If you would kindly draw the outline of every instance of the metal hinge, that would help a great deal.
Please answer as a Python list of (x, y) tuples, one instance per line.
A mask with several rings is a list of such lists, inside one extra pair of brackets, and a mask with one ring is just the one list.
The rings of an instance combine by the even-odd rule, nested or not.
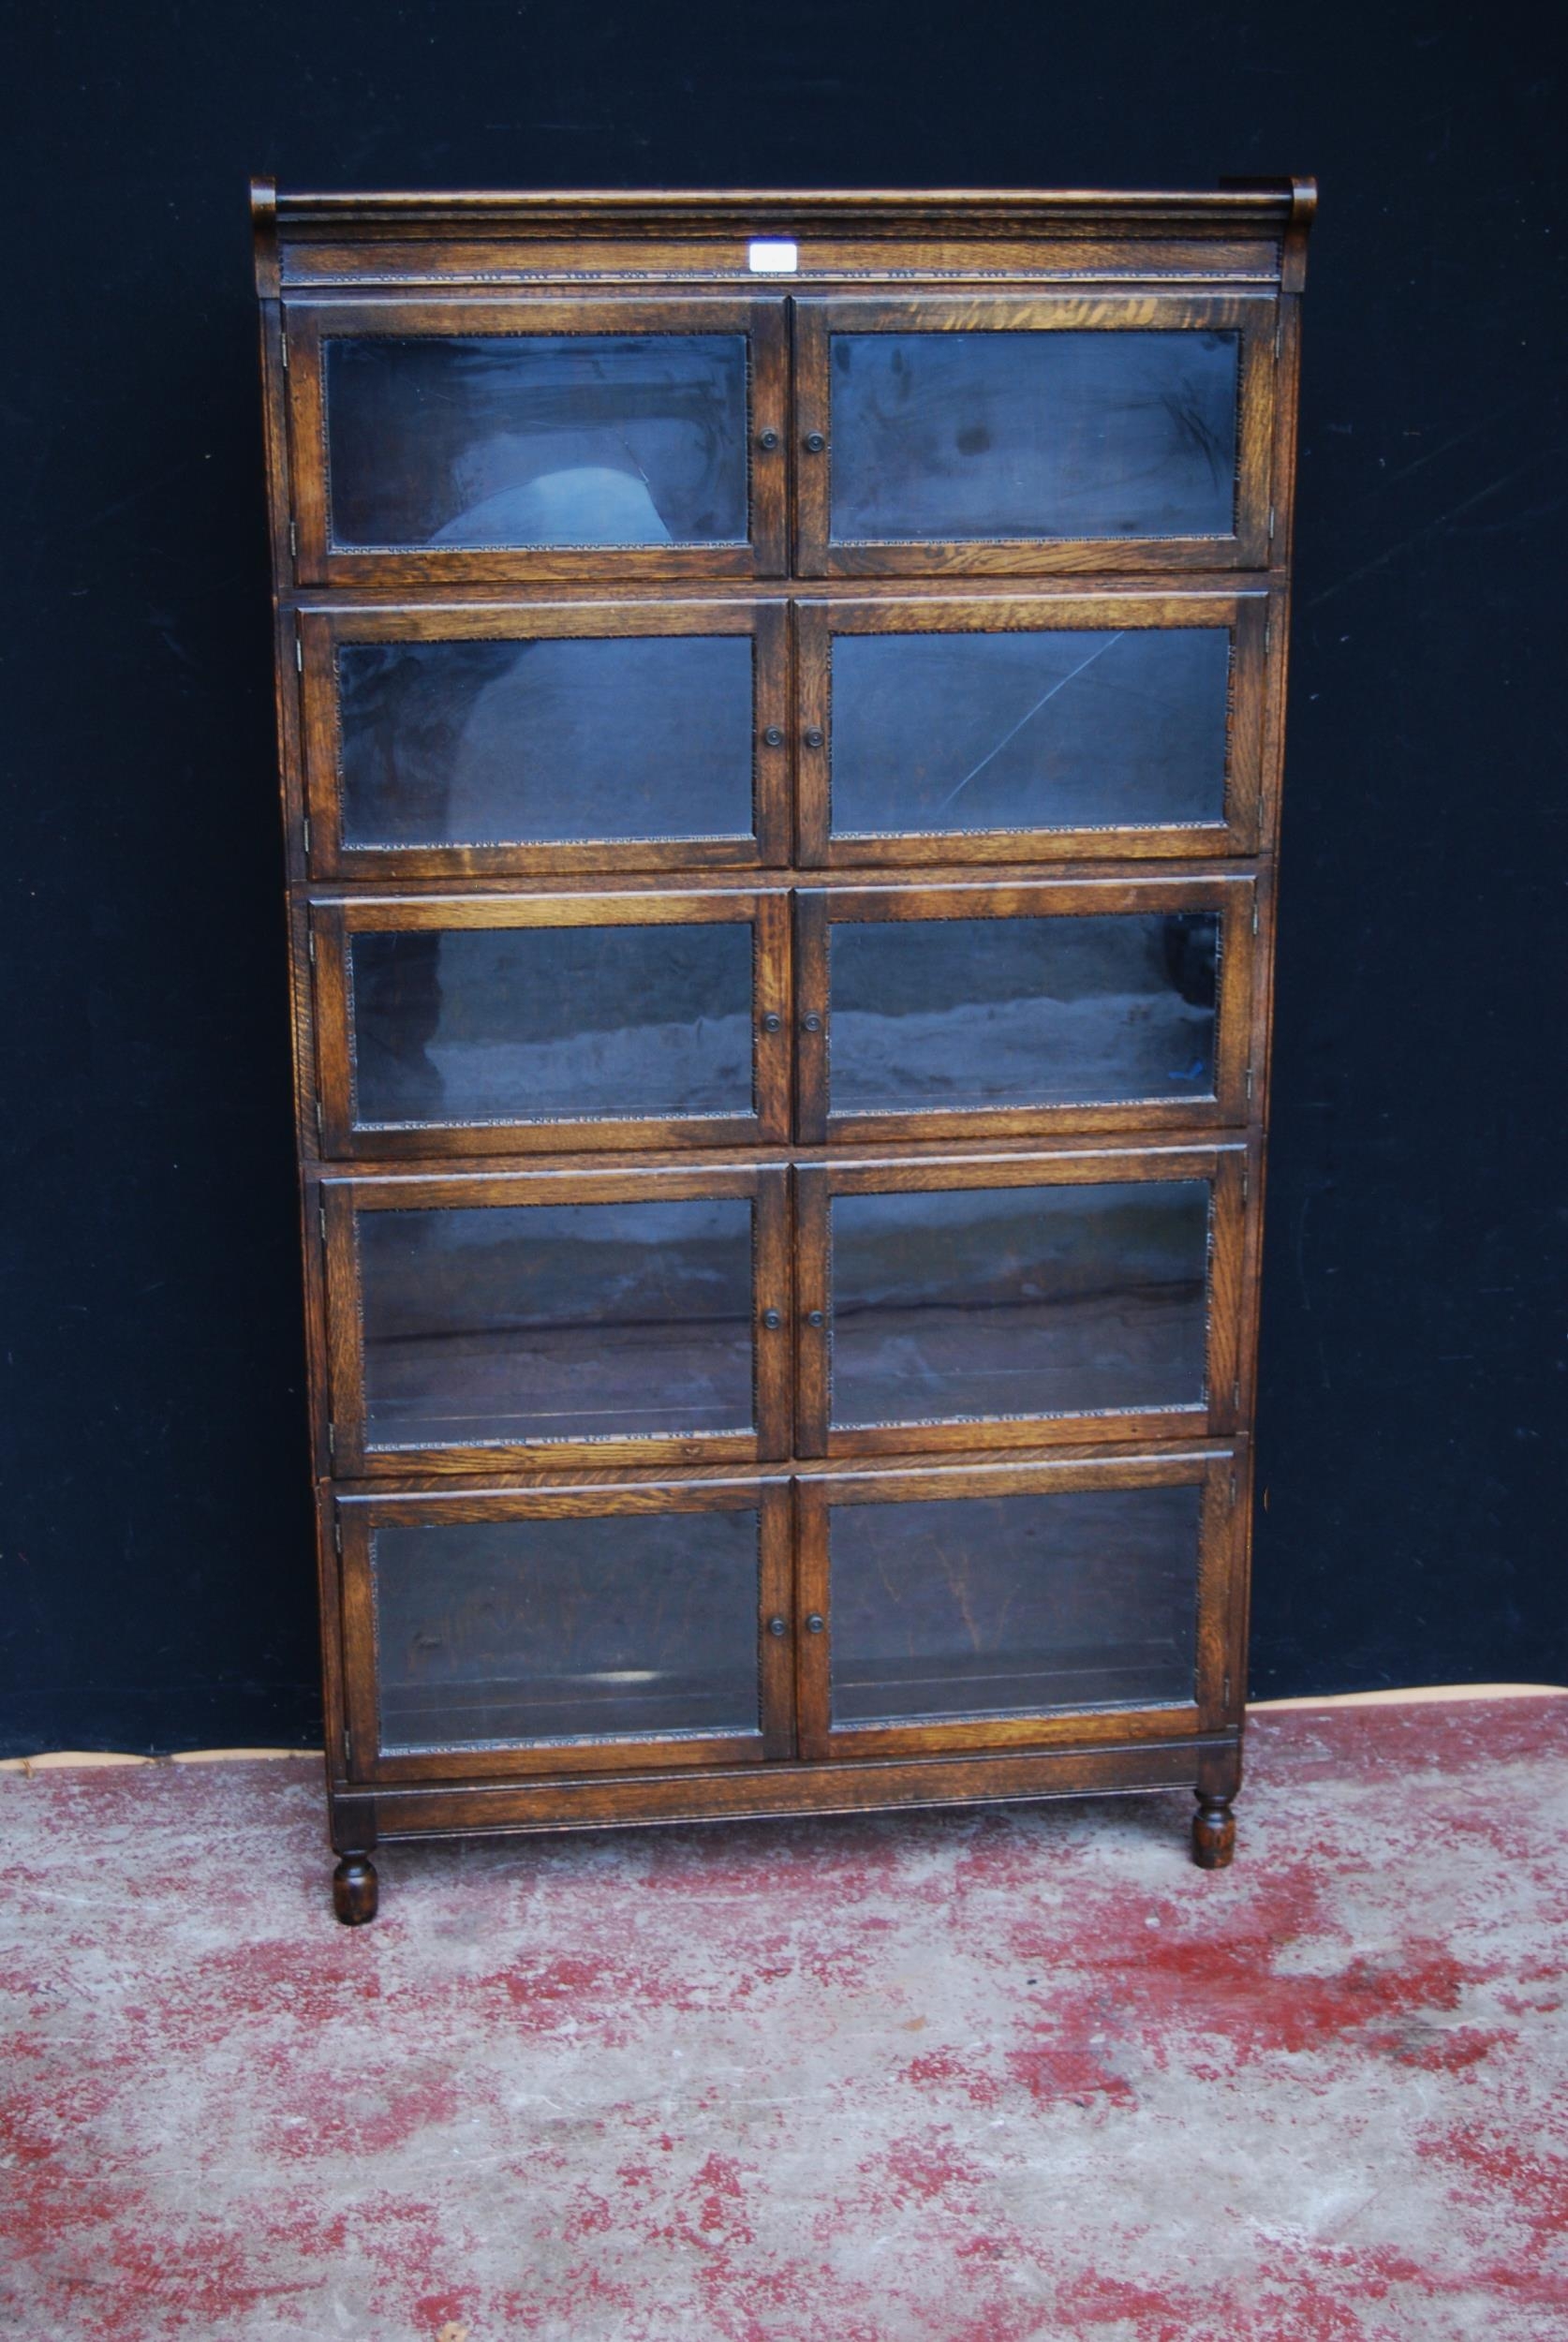
[(341, 1518), (334, 1516), (333, 1524), (333, 1540), (335, 1552), (341, 1557), (343, 1550), (342, 1525)]
[(1244, 1165), (1242, 1170), (1241, 1180), (1241, 1200), (1244, 1206), (1248, 1201), (1250, 1191), (1250, 1166)]
[[(317, 948), (315, 932), (313, 928), (307, 931), (307, 946), (310, 962), (314, 965), (317, 959)], [(1256, 919), (1254, 913), (1254, 920), (1253, 932), (1256, 933)]]
[(1224, 1708), (1228, 1711), (1232, 1703), (1232, 1677), (1227, 1673), (1224, 1678), (1222, 1702)]
[(318, 1098), (314, 1103), (315, 1119), (318, 1143), (323, 1139), (323, 1112), (321, 1101)]
[(1259, 928), (1260, 912), (1258, 899), (1254, 892), (1251, 909), (1251, 918), (1250, 923), (1251, 932), (1254, 938), (1259, 934)]
[(1270, 650), (1272, 635), (1272, 609), (1265, 615), (1265, 627), (1264, 644), (1265, 657)]
[(324, 1201), (318, 1200), (318, 1223), (321, 1240), (324, 1246), (327, 1239), (327, 1218), (325, 1210)]
[(351, 1740), (349, 1728), (346, 1724), (343, 1730), (342, 1740), (344, 1759), (346, 1767), (351, 1765)]
[(1250, 1064), (1246, 1068), (1246, 1096), (1249, 1103), (1252, 1100), (1253, 1089), (1253, 1070)]
[(280, 341), (281, 362), (284, 370), (288, 371), (289, 363), (288, 354), (288, 341), (286, 329), (280, 328)]
[(327, 1428), (328, 1433), (329, 1453), (335, 1458), (335, 1426), (330, 1421)]
[(1238, 1374), (1233, 1384), (1233, 1407), (1239, 1410), (1240, 1389)]
[(306, 816), (302, 818), (302, 832), (303, 850), (308, 860), (311, 850), (311, 829), (309, 818)]
[(1236, 1472), (1233, 1469), (1229, 1475), (1229, 1503), (1233, 1507), (1236, 1500), (1238, 1488)]
[(1281, 314), (1277, 319), (1274, 339), (1274, 355), (1277, 361), (1282, 352), (1283, 329), (1283, 318)]
[[(303, 642), (296, 631), (295, 650), (297, 670), (302, 674), (303, 665)], [(297, 553), (296, 532), (294, 524), (290, 522), (289, 526), (290, 553)]]
[(1268, 537), (1271, 542), (1276, 533), (1277, 518), (1277, 507), (1271, 503), (1268, 518)]

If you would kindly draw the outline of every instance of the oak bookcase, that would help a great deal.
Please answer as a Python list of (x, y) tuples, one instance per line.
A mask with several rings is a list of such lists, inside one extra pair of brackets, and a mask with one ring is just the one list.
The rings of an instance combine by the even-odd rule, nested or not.
[(1233, 183), (1208, 195), (1053, 193), (282, 196), (253, 187), (269, 477), (335, 1908), (351, 1924), (374, 1916), (382, 1840), (1191, 1786), (1197, 1860), (1229, 1861), (1242, 1748), (1253, 1387), (1301, 284), (1311, 183)]

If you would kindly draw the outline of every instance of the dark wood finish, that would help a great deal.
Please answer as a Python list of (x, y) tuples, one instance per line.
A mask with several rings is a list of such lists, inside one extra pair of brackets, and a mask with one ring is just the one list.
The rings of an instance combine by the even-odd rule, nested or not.
[(344, 1925), (354, 1926), (367, 1923), (376, 1918), (378, 1906), (378, 1883), (376, 1866), (367, 1854), (355, 1852), (345, 1855), (336, 1865), (333, 1876), (333, 1892), (335, 1916)]
[(1300, 179), (1222, 185), (1219, 193), (1091, 191), (714, 191), (278, 195), (270, 180), (252, 181), (259, 292), (274, 300), (282, 288), (426, 287), (629, 283), (757, 285), (747, 261), (750, 237), (784, 237), (797, 241), (799, 282), (945, 282), (966, 274), (996, 281), (1168, 285), (1182, 280), (1300, 289), (1305, 239), (1316, 201), (1311, 181)]
[[(1082, 574), (1266, 567), (1269, 554), (1274, 432), (1274, 304), (1267, 297), (1248, 293), (1211, 298), (1143, 293), (1008, 298), (986, 292), (894, 300), (802, 299), (796, 303), (794, 431), (797, 466), (796, 571), (803, 577), (853, 577), (949, 574), (1023, 576), (1050, 572)], [(977, 332), (1038, 333), (1089, 330), (1103, 333), (1151, 331), (1236, 334), (1241, 343), (1235, 512), (1234, 532), (1212, 536), (926, 541), (835, 541), (829, 511), (833, 452), (828, 346), (833, 334)]]
[[(857, 592), (804, 597), (795, 603), (799, 709), (797, 809), (799, 863), (832, 867), (976, 862), (994, 867), (1015, 862), (1253, 854), (1277, 820), (1277, 770), (1266, 763), (1266, 685), (1279, 594), (1254, 581), (1237, 590), (1194, 584), (1162, 591), (1071, 587), (1043, 580), (1026, 594), (975, 586), (962, 597), (916, 591), (917, 581), (900, 581), (895, 592), (865, 600)], [(1146, 630), (1224, 626), (1232, 639), (1223, 822), (1208, 824), (834, 835), (832, 827), (832, 641), (845, 635), (1009, 633), (1066, 629)]]
[[(334, 1158), (531, 1153), (784, 1143), (791, 1137), (789, 905), (783, 891), (712, 891), (698, 893), (312, 897), (310, 908), (323, 1152)], [(352, 1045), (348, 947), (352, 935), (706, 925), (748, 922), (754, 934), (751, 998), (753, 1109), (749, 1115), (703, 1114), (662, 1119), (540, 1118), (476, 1123), (428, 1121), (388, 1127), (357, 1122), (352, 1108)]]
[[(1224, 1435), (1240, 1430), (1250, 1409), (1250, 1362), (1242, 1358), (1241, 1329), (1250, 1166), (1245, 1144), (1229, 1142), (1214, 1147), (1178, 1146), (1010, 1153), (855, 1159), (799, 1167), (796, 1172), (798, 1372), (795, 1440), (800, 1456), (880, 1455), (965, 1448), (979, 1443), (993, 1448), (1037, 1446), (1094, 1436), (1115, 1441)], [(1206, 1401), (1189, 1406), (998, 1418), (831, 1427), (830, 1400), (833, 1294), (828, 1243), (829, 1208), (833, 1196), (1148, 1182), (1205, 1180), (1212, 1185), (1207, 1269)]]
[[(782, 601), (710, 596), (704, 599), (477, 600), (317, 601), (299, 609), (296, 620), (304, 763), (306, 839), (311, 874), (323, 879), (406, 880), (759, 867), (787, 865), (791, 854), (788, 782), (790, 711), (786, 606)], [(750, 635), (754, 645), (753, 766), (754, 837), (660, 838), (518, 844), (372, 847), (344, 843), (341, 774), (343, 747), (335, 666), (342, 646), (614, 639), (629, 636), (662, 637)]]
[[(939, 884), (796, 889), (797, 1094), (796, 1133), (803, 1143), (865, 1144), (986, 1136), (1027, 1137), (1058, 1129), (1114, 1133), (1245, 1126), (1255, 987), (1253, 951), (1259, 918), (1255, 880), (1248, 874), (1219, 877)], [(833, 1037), (829, 973), (830, 931), (836, 924), (1093, 917), (1213, 912), (1221, 922), (1215, 1089), (1210, 1096), (1141, 1098), (1115, 1103), (1026, 1104), (907, 1112), (835, 1110), (830, 1092)]]
[[(422, 1471), (465, 1477), (532, 1454), (548, 1466), (608, 1462), (676, 1464), (729, 1459), (772, 1460), (790, 1454), (790, 1284), (786, 1176), (779, 1167), (675, 1170), (644, 1166), (604, 1171), (579, 1168), (322, 1178), (317, 1191), (325, 1270), (332, 1401), (329, 1447), (338, 1473), (378, 1476)], [(742, 1198), (751, 1205), (755, 1430), (673, 1435), (377, 1448), (367, 1439), (362, 1283), (355, 1222), (364, 1213), (704, 1200), (721, 1197)]]
[[(1228, 1608), (1231, 1584), (1242, 1557), (1244, 1520), (1238, 1507), (1237, 1450), (1220, 1445), (1185, 1453), (1147, 1449), (1141, 1453), (990, 1463), (933, 1463), (916, 1470), (881, 1467), (870, 1472), (823, 1472), (798, 1480), (797, 1704), (802, 1756), (818, 1760), (1029, 1747), (1137, 1742), (1239, 1728), (1242, 1655), (1235, 1648)], [(871, 1725), (833, 1723), (830, 1711), (834, 1596), (829, 1541), (830, 1513), (844, 1506), (1183, 1486), (1201, 1491), (1193, 1698), (1176, 1707), (1119, 1702), (1102, 1708)], [(804, 1629), (812, 1615), (824, 1623), (814, 1634)]]
[(1193, 1859), (1199, 1867), (1211, 1870), (1228, 1867), (1234, 1859), (1235, 1825), (1230, 1798), (1214, 1796), (1201, 1790), (1196, 1793), (1197, 1808), (1192, 1824)]
[[(1315, 193), (1300, 180), (1227, 185), (1217, 195), (990, 192), (294, 196), (254, 183), (310, 1383), (335, 1909), (351, 1925), (374, 1916), (380, 1840), (1194, 1787), (1199, 1864), (1230, 1860), (1244, 1718), (1250, 1461), (1304, 246)], [(752, 1211), (753, 1430), (379, 1448), (367, 1440), (360, 1226), (378, 1211), (738, 1198)], [(331, 545), (322, 348), (326, 338), (740, 334), (747, 348), (746, 540), (610, 545)], [(830, 1421), (830, 1197), (1187, 1178), (1212, 1182), (1204, 1398), (1177, 1407), (833, 1427)], [(831, 332), (1217, 332), (1240, 335), (1235, 526), (1208, 536), (834, 543), (827, 342)], [(759, 1729), (383, 1747), (371, 1544), (378, 1527), (712, 1518), (757, 1512)], [(835, 1600), (824, 1537), (830, 1506), (1097, 1489), (1200, 1491), (1192, 1697), (834, 1727), (828, 1711)], [(753, 922), (755, 1082), (750, 1114), (357, 1127), (350, 1111), (350, 938)], [(659, 836), (655, 787), (644, 837), (501, 838), (494, 824), (365, 825), (347, 837), (340, 648), (748, 636), (752, 645), (750, 835), (723, 788), (703, 801), (727, 825), (707, 837), (672, 777), (672, 820), (694, 834)], [(1193, 629), (1230, 633), (1229, 692), (1213, 800), (1127, 789), (1087, 826), (833, 831), (833, 642), (850, 637)], [(1213, 1089), (1191, 1094), (838, 1110), (829, 1096), (828, 937), (836, 925), (1072, 917), (1216, 914), (1222, 925)], [(1053, 819), (1033, 750), (1019, 787), (988, 802)], [(757, 274), (752, 239), (791, 239), (794, 271)], [(867, 814), (902, 802), (876, 775)]]
[(505, 1833), (792, 1815), (816, 1815), (1009, 1802), (1189, 1786), (1207, 1750), (1234, 1750), (1235, 1742), (1208, 1742), (1185, 1735), (1173, 1741), (994, 1753), (753, 1766), (722, 1771), (628, 1774), (610, 1780), (555, 1780), (487, 1785), (455, 1777), (439, 1787), (407, 1786), (377, 1792), (374, 1802), (381, 1843), (459, 1832)]
[[(458, 1768), (470, 1779), (506, 1779), (611, 1773), (654, 1767), (699, 1768), (786, 1759), (795, 1748), (791, 1638), (770, 1632), (769, 1620), (791, 1616), (792, 1570), (790, 1486), (783, 1477), (616, 1481), (604, 1475), (599, 1479), (414, 1497), (402, 1492), (339, 1498), (335, 1510), (333, 1539), (341, 1559), (345, 1662), (350, 1691), (345, 1760), (356, 1783), (377, 1785), (444, 1781)], [(756, 1510), (760, 1525), (756, 1608), (759, 1725), (752, 1733), (640, 1735), (591, 1733), (489, 1746), (461, 1745), (419, 1753), (384, 1750), (378, 1712), (373, 1538), (379, 1527), (593, 1519)]]
[[(414, 591), (442, 585), (471, 586), (581, 579), (764, 578), (784, 573), (786, 502), (785, 414), (788, 388), (787, 317), (780, 297), (751, 300), (581, 298), (510, 302), (497, 298), (345, 300), (285, 299), (282, 319), (289, 379), (289, 424), (295, 490), (295, 583)], [(744, 334), (748, 342), (749, 542), (742, 544), (345, 549), (331, 542), (322, 343), (330, 337), (634, 335), (651, 334)]]

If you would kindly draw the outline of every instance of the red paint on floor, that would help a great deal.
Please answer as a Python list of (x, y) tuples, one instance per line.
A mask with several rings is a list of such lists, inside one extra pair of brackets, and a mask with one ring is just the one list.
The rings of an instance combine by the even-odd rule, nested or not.
[(1254, 1720), (1235, 1869), (1206, 1875), (1185, 1859), (1186, 1797), (387, 1850), (378, 1922), (348, 1932), (331, 1919), (318, 1766), (281, 1761), (0, 1776), (8, 1886), (0, 1931), (0, 2332), (46, 2342), (1561, 2342), (1568, 2334), (1568, 1698), (1269, 1713)]

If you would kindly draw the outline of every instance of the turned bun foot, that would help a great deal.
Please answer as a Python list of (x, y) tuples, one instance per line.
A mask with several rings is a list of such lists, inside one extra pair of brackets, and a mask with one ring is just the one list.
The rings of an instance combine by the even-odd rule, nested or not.
[(1218, 1797), (1198, 1790), (1198, 1809), (1193, 1818), (1192, 1834), (1193, 1856), (1197, 1865), (1208, 1871), (1231, 1865), (1235, 1849), (1235, 1825), (1230, 1797)]
[(333, 1896), (335, 1914), (340, 1922), (349, 1926), (362, 1925), (374, 1920), (377, 1914), (378, 1899), (378, 1881), (375, 1865), (366, 1854), (348, 1853), (338, 1861), (333, 1876)]

